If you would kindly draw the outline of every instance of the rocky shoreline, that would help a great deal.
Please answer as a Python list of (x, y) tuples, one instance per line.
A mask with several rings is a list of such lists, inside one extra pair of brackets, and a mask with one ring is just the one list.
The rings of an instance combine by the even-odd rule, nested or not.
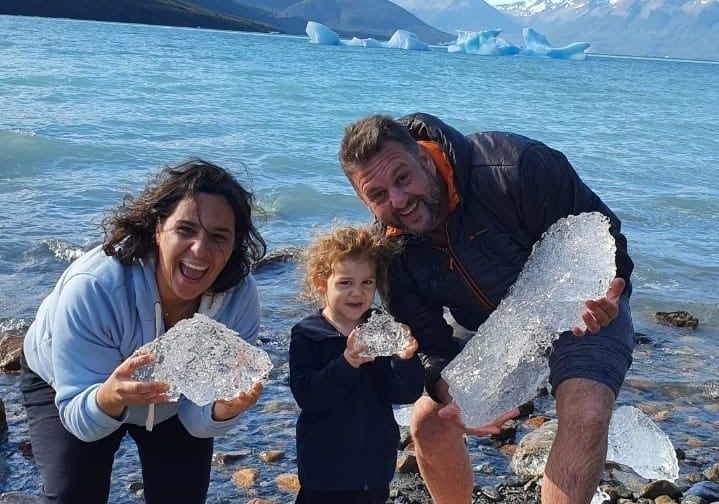
[[(213, 485), (208, 503), (287, 504), (293, 502), (298, 486), (294, 456), (290, 447), (294, 434), (294, 420), (297, 412), (295, 403), (280, 398), (265, 405), (250, 421), (247, 427), (254, 444), (245, 441), (242, 449), (234, 451), (222, 442), (216, 444), (216, 451), (213, 464), (224, 480), (219, 486)], [(507, 422), (499, 435), (488, 438), (469, 438), (468, 444), (476, 482), (472, 504), (506, 503), (511, 504), (539, 504), (541, 500), (541, 478), (553, 435), (552, 399), (545, 395), (535, 399), (540, 415), (528, 410), (523, 418)], [(709, 433), (705, 439), (686, 437), (674, 448), (680, 468), (679, 478), (673, 481), (645, 479), (629, 467), (611, 462), (607, 463), (600, 484), (603, 499), (597, 497), (592, 504), (719, 504), (719, 441), (716, 434), (719, 421), (709, 419), (700, 430)], [(397, 474), (391, 485), (389, 504), (432, 504), (418, 470), (407, 428), (403, 426), (403, 434), (398, 453)], [(2, 465), (8, 449), (28, 461), (32, 456), (29, 441), (16, 433), (23, 430), (17, 420), (20, 406), (11, 401), (8, 405), (8, 422), (2, 397), (0, 397), (0, 439), (4, 452), (0, 458), (0, 479), (4, 479)], [(0, 373), (16, 373), (23, 334), (5, 332), (0, 335)], [(133, 473), (124, 477), (120, 493), (124, 503), (142, 500), (142, 478), (133, 468)], [(37, 496), (14, 491), (0, 494), (0, 504), (31, 504), (40, 502)], [(650, 402), (636, 405), (657, 422), (665, 419), (672, 413)], [(287, 369), (280, 367), (268, 386), (281, 390), (286, 389)], [(656, 456), (656, 447), (645, 445), (636, 456)], [(652, 345), (652, 339), (638, 332), (635, 338), (637, 345)], [(697, 327), (689, 315), (682, 312), (683, 317), (671, 316), (684, 321), (684, 327)], [(679, 326), (663, 314), (657, 313), (657, 321)], [(12, 442), (8, 442), (8, 423), (12, 417), (16, 430), (10, 435)], [(275, 438), (272, 442), (262, 441), (264, 432), (272, 432)], [(709, 406), (710, 411), (719, 412), (719, 407)]]

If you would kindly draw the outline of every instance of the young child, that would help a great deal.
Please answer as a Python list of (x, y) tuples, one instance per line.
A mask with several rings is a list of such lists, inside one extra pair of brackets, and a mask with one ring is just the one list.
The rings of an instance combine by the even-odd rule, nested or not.
[(306, 260), (305, 292), (319, 302), (321, 310), (305, 318), (293, 327), (289, 354), (291, 390), (301, 410), (297, 425), (297, 448), (298, 470), (301, 487), (295, 504), (384, 504), (388, 498), (390, 482), (394, 475), (399, 437), (399, 430), (393, 415), (392, 404), (413, 403), (422, 394), (424, 369), (415, 353), (418, 343), (411, 336), (405, 349), (391, 357), (361, 357), (362, 348), (355, 344), (357, 326), (367, 320), (376, 290), (386, 296), (385, 262), (396, 252), (393, 245), (365, 228), (341, 227), (319, 237), (308, 248)]

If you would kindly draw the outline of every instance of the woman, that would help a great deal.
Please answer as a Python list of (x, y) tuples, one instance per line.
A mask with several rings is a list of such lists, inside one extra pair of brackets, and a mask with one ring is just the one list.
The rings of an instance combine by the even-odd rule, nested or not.
[(259, 329), (259, 304), (255, 282), (250, 273), (251, 265), (266, 253), (266, 245), (251, 220), (253, 197), (224, 169), (199, 159), (160, 171), (137, 197), (128, 197), (103, 221), (104, 244), (79, 257), (64, 273), (50, 295), (43, 302), (25, 338), (21, 382), (34, 457), (43, 479), (44, 502), (98, 504), (107, 502), (114, 455), (127, 432), (137, 445), (142, 468), (146, 503), (205, 503), (209, 483), (213, 437), (227, 432), (236, 424), (241, 413), (255, 404), (262, 389), (261, 383), (229, 400), (198, 407), (182, 396), (177, 402), (167, 402), (168, 385), (160, 382), (139, 382), (132, 379), (133, 371), (153, 360), (151, 355), (133, 355), (134, 351), (195, 312), (203, 313), (237, 331), (245, 339), (254, 343)]

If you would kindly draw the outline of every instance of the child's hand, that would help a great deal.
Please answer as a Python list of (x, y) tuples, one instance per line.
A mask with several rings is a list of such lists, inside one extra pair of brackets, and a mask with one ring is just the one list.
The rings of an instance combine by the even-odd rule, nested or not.
[[(402, 351), (396, 353), (395, 355), (399, 358), (403, 360), (407, 360), (412, 358), (418, 348), (418, 343), (416, 339), (410, 334), (407, 339), (407, 343), (405, 347)], [(409, 332), (409, 327), (404, 324), (401, 325)]]
[(362, 364), (373, 361), (375, 357), (364, 357), (359, 354), (365, 349), (364, 345), (356, 346), (356, 341), (357, 329), (355, 328), (350, 334), (347, 339), (346, 346), (343, 356), (352, 367), (359, 368)]

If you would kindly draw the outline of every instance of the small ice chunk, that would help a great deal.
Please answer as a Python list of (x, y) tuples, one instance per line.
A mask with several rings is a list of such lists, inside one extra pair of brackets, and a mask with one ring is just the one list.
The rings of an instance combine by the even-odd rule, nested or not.
[(245, 341), (237, 333), (221, 323), (199, 313), (192, 318), (181, 320), (163, 335), (138, 349), (138, 352), (148, 352), (155, 355), (155, 363), (137, 369), (132, 377), (139, 381), (163, 381), (170, 385), (169, 398), (175, 400), (182, 394), (197, 405), (204, 405), (219, 399), (229, 399), (234, 397), (241, 391), (249, 391), (252, 384), (265, 378), (273, 366), (267, 353)]
[(615, 242), (609, 231), (609, 219), (599, 212), (577, 214), (560, 219), (548, 229), (536, 244), (523, 269), (505, 297), (460, 353), (442, 372), (442, 376), (449, 385), (449, 392), (460, 408), (465, 424), (469, 426), (482, 426), (517, 406), (531, 400), (549, 375), (548, 357), (553, 343), (560, 333), (582, 325), (580, 316), (586, 300), (604, 297), (615, 274)]
[(410, 420), (413, 408), (413, 404), (408, 405), (399, 405), (394, 407), (393, 412), (395, 420), (399, 426), (410, 426)]
[(679, 468), (675, 450), (669, 438), (657, 425), (638, 408), (626, 405), (616, 409), (613, 413), (609, 428), (607, 460), (626, 465), (630, 467), (640, 475), (649, 479), (675, 481), (679, 474)]
[(394, 320), (391, 315), (385, 312), (373, 312), (369, 319), (365, 323), (358, 326), (358, 331), (356, 341), (357, 346), (361, 344), (367, 346), (360, 355), (364, 357), (390, 356), (402, 351), (406, 348), (409, 334), (409, 331), (399, 323)]

